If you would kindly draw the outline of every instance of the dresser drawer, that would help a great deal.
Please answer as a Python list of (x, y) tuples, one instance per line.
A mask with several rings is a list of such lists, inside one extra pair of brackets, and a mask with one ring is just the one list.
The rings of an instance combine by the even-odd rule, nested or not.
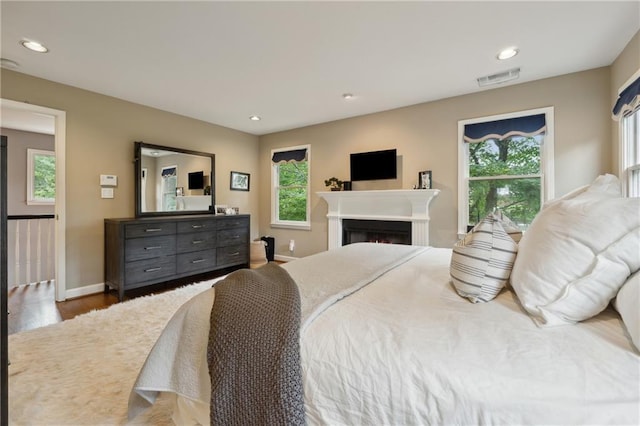
[(183, 234), (177, 234), (177, 254), (216, 248), (217, 235), (215, 231), (210, 232), (202, 232)]
[(248, 238), (248, 229), (244, 228), (238, 228), (234, 229), (219, 230), (217, 234), (217, 246), (222, 247), (234, 245), (237, 245), (241, 243), (246, 243)]
[(222, 229), (239, 228), (249, 228), (249, 218), (245, 217), (240, 217), (228, 216), (226, 217), (219, 217), (217, 221), (217, 229), (222, 230)]
[(209, 250), (206, 250), (182, 254), (177, 255), (177, 273), (182, 274), (182, 273), (212, 270), (216, 265), (216, 249)]
[(181, 234), (186, 233), (206, 231), (214, 231), (216, 228), (216, 221), (209, 219), (195, 219), (197, 220), (182, 221), (177, 224), (177, 232)]
[(129, 224), (125, 226), (125, 238), (134, 238), (167, 235), (171, 235), (176, 233), (176, 222), (155, 222), (153, 223), (149, 223)]
[(163, 257), (126, 263), (125, 266), (125, 287), (131, 287), (138, 283), (142, 283), (148, 281), (157, 280), (174, 275), (176, 272), (176, 256), (167, 256)]
[(240, 245), (230, 246), (219, 248), (217, 250), (217, 266), (240, 264), (241, 263), (246, 263), (248, 260), (248, 256), (247, 247), (245, 243)]
[(168, 235), (166, 236), (161, 236), (142, 238), (127, 239), (125, 242), (125, 262), (135, 261), (170, 255), (174, 255), (176, 252), (176, 235)]

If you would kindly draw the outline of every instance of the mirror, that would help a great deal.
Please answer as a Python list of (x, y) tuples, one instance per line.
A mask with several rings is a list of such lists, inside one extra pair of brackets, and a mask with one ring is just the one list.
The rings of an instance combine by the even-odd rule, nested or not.
[(215, 198), (215, 155), (206, 153), (156, 145), (139, 142), (135, 142), (135, 178), (136, 217), (195, 214), (214, 214)]

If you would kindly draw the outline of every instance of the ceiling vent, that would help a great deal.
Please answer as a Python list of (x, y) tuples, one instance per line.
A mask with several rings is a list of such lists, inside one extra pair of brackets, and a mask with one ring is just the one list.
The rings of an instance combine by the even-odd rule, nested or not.
[(483, 77), (477, 78), (478, 86), (482, 87), (490, 85), (503, 83), (509, 81), (519, 78), (520, 68), (515, 68), (504, 72), (491, 75)]

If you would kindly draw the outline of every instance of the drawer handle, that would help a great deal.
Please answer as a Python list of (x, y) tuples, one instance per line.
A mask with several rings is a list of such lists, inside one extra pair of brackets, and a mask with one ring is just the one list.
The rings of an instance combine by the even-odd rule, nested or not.
[(239, 239), (240, 237), (240, 235), (235, 235), (230, 238), (234, 239)]
[(145, 269), (144, 272), (153, 272), (163, 269), (160, 267), (157, 267), (153, 268)]
[(148, 250), (153, 250), (160, 249), (163, 247), (161, 246), (149, 246), (151, 247), (146, 247), (143, 249)]
[(194, 260), (190, 263), (194, 264), (201, 263), (201, 262), (205, 262), (207, 260), (205, 259), (197, 259), (195, 260)]
[(206, 227), (206, 225), (192, 225), (192, 229), (198, 229)]
[(192, 243), (192, 244), (196, 245), (194, 244), (200, 244), (204, 242), (204, 240), (193, 240)]
[(144, 232), (158, 232), (162, 231), (162, 228), (149, 228), (144, 230), (146, 231)]
[(235, 253), (230, 253), (229, 256), (239, 256), (240, 254), (240, 252), (233, 252)]

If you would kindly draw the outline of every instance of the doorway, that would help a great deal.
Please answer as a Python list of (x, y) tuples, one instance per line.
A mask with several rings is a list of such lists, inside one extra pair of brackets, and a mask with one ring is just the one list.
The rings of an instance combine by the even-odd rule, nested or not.
[[(53, 121), (54, 151), (55, 155), (55, 204), (53, 216), (54, 258), (55, 301), (62, 301), (66, 300), (65, 275), (65, 155), (66, 133), (66, 112), (59, 110), (0, 98), (0, 105), (2, 120), (1, 126), (4, 126), (6, 121), (13, 117), (19, 121), (24, 119), (23, 130), (38, 132), (38, 118), (47, 118)], [(18, 128), (19, 124), (11, 124), (10, 127)]]

